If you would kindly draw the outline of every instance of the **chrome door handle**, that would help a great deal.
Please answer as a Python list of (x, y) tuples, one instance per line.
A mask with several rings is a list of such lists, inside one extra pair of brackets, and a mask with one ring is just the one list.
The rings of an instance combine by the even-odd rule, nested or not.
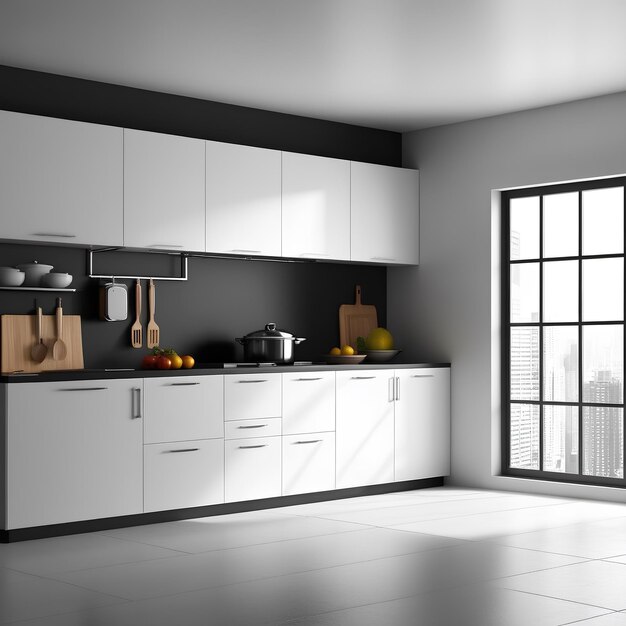
[(134, 412), (133, 419), (142, 419), (142, 401), (141, 388), (133, 388), (133, 400), (134, 408), (136, 408), (136, 412)]
[(238, 383), (259, 383), (268, 382), (267, 379), (258, 379), (256, 380), (240, 380), (236, 382)]
[(48, 233), (44, 232), (42, 233), (33, 233), (32, 236), (47, 237), (68, 238), (75, 238), (78, 236), (74, 234), (60, 233)]
[(199, 451), (199, 448), (186, 448), (184, 449), (178, 449), (166, 450), (162, 452), (164, 453), (185, 453), (190, 452)]
[(395, 398), (394, 378), (392, 377), (388, 379), (388, 402), (393, 402)]
[(239, 426), (236, 428), (240, 429), (253, 429), (266, 427), (269, 425), (267, 424), (263, 424), (261, 425), (257, 425)]
[(267, 447), (268, 444), (261, 444), (257, 445), (241, 446), (238, 446), (239, 449), (251, 449), (258, 448)]
[(193, 386), (201, 384), (198, 382), (181, 382), (179, 383), (169, 383), (169, 386)]
[(432, 378), (435, 376), (432, 374), (423, 374), (421, 375), (413, 375), (410, 377), (415, 378)]
[(367, 380), (374, 379), (377, 377), (375, 376), (353, 376), (352, 375), (351, 380)]
[(299, 444), (312, 444), (317, 443), (322, 441), (321, 439), (317, 439), (315, 440), (303, 440), (294, 442), (294, 445)]
[(396, 376), (395, 381), (395, 400), (398, 401), (400, 400), (400, 378)]
[(292, 380), (295, 382), (316, 381), (321, 380), (322, 380), (322, 377), (315, 377), (311, 378), (298, 378)]
[(77, 388), (63, 388), (58, 390), (58, 391), (69, 392), (90, 391), (95, 391), (106, 390), (109, 388), (107, 387), (82, 387)]

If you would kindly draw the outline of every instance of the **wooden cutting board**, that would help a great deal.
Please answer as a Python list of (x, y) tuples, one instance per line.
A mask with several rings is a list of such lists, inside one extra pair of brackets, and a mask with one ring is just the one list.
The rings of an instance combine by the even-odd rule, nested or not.
[(55, 370), (84, 369), (82, 342), (81, 321), (80, 315), (63, 315), (63, 339), (67, 346), (67, 353), (66, 358), (59, 360), (52, 359), (52, 348), (56, 338), (56, 324), (54, 315), (43, 315), (42, 334), (44, 343), (48, 348), (48, 352), (43, 362), (37, 363), (31, 360), (31, 350), (37, 339), (36, 331), (37, 315), (0, 315), (1, 369), (3, 374), (17, 371), (30, 372), (38, 372)]
[(356, 285), (355, 305), (342, 304), (339, 309), (339, 328), (340, 342), (341, 346), (346, 345), (350, 345), (356, 349), (356, 341), (359, 336), (366, 338), (371, 331), (378, 326), (376, 307), (373, 305), (363, 305), (361, 302), (361, 289), (360, 285)]

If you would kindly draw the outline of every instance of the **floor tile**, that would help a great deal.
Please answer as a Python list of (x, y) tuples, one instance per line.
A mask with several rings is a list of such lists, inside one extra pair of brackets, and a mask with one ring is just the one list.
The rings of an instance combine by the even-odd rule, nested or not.
[(8, 544), (0, 544), (0, 566), (28, 573), (44, 575), (105, 566), (176, 556), (181, 553), (172, 550), (126, 541), (92, 533), (19, 542)]
[(426, 551), (459, 544), (458, 540), (398, 531), (372, 528), (360, 531), (282, 541), (153, 561), (81, 571), (58, 576), (59, 580), (77, 584), (93, 590), (108, 593), (130, 599), (142, 599), (247, 581), (309, 571), (365, 561)]
[(601, 616), (581, 621), (571, 622), (572, 626), (626, 626), (626, 613), (621, 612), (617, 613), (612, 613)]
[(616, 611), (626, 609), (626, 565), (604, 561), (589, 561), (554, 569), (529, 573), (511, 577), (497, 581), (493, 584), (499, 587), (539, 594), (561, 599), (579, 602)]

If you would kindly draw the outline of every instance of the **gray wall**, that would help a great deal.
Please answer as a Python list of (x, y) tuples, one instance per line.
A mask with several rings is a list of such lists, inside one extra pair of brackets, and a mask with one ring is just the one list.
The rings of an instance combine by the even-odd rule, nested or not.
[(491, 190), (626, 173), (626, 92), (599, 98), (414, 132), (403, 136), (403, 166), (419, 168), (421, 189), (420, 267), (414, 268), (393, 268), (388, 271), (388, 323), (408, 359), (452, 362), (452, 483), (477, 487), (520, 490), (626, 501), (624, 490), (551, 483), (499, 476), (500, 462), (498, 263), (499, 247), (497, 195)]

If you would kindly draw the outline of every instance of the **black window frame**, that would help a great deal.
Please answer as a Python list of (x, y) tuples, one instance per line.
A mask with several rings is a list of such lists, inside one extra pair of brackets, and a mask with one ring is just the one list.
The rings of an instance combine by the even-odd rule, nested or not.
[[(600, 406), (621, 408), (624, 421), (622, 446), (624, 463), (623, 478), (614, 478), (602, 476), (590, 476), (582, 473), (584, 469), (583, 428), (583, 406), (599, 406), (598, 403), (583, 402), (583, 378), (582, 361), (583, 357), (582, 330), (584, 326), (621, 324), (623, 328), (623, 377), (626, 384), (626, 283), (623, 321), (584, 322), (582, 318), (582, 259), (624, 258), (624, 274), (626, 282), (626, 215), (624, 221), (624, 251), (620, 254), (582, 255), (582, 192), (586, 190), (617, 187), (624, 187), (626, 214), (626, 175), (607, 178), (539, 186), (509, 190), (501, 192), (501, 344), (501, 475), (556, 482), (594, 485), (626, 488), (626, 408), (624, 402), (626, 395), (626, 385), (623, 385), (622, 404), (604, 404)], [(512, 199), (539, 196), (539, 258), (520, 262), (538, 262), (540, 266), (539, 293), (540, 318), (538, 322), (511, 323), (510, 318), (510, 280), (511, 272), (510, 245), (510, 203)], [(547, 401), (543, 400), (543, 326), (578, 326), (578, 402)], [(578, 474), (542, 470), (544, 462), (544, 429), (543, 408), (547, 406), (578, 406)], [(578, 228), (578, 255), (559, 257), (543, 257), (543, 196), (577, 191), (579, 195)], [(543, 262), (577, 260), (579, 264), (579, 310), (578, 321), (563, 323), (543, 322)], [(511, 327), (535, 327), (539, 328), (539, 400), (511, 400), (510, 353)], [(511, 404), (535, 405), (539, 407), (539, 469), (510, 468)]]

